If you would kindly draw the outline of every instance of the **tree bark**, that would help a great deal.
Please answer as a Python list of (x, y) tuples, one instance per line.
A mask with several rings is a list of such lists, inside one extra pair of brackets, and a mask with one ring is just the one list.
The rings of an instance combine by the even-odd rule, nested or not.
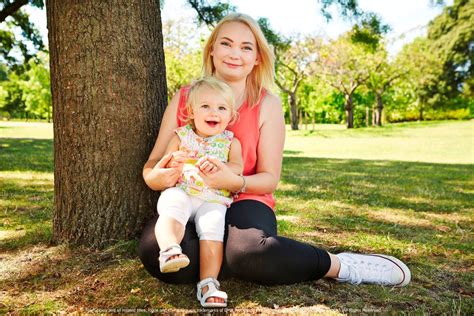
[(289, 96), (290, 109), (291, 125), (292, 130), (297, 130), (299, 129), (298, 125), (299, 119), (297, 105), (296, 93), (290, 93)]
[(345, 105), (346, 117), (347, 128), (352, 128), (354, 127), (353, 120), (353, 98), (352, 94), (348, 94), (350, 95), (346, 95)]
[(128, 239), (138, 235), (147, 219), (153, 215), (158, 195), (147, 188), (142, 178), (142, 168), (152, 148), (166, 104), (166, 81), (159, 1), (145, 0), (98, 1), (88, 0), (74, 1), (50, 0), (46, 3), (49, 34), (54, 131), (55, 189), (55, 213), (53, 221), (53, 237), (55, 241), (99, 247), (118, 240)]

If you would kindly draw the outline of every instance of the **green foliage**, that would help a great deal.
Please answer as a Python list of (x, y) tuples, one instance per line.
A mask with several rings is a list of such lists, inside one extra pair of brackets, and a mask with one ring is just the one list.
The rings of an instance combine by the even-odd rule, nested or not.
[(29, 70), (24, 73), (25, 79), (20, 81), (19, 84), (22, 91), (22, 99), (25, 104), (25, 110), (38, 118), (45, 118), (51, 121), (52, 115), (52, 104), (50, 83), (49, 60), (49, 56), (44, 53), (38, 53), (37, 58), (39, 62), (37, 63), (31, 59), (29, 63)]
[(358, 0), (318, 0), (321, 4), (321, 12), (326, 19), (329, 20), (333, 17), (327, 10), (332, 6), (336, 6), (340, 13), (344, 17), (351, 18), (361, 16), (362, 12), (358, 5)]
[(344, 98), (336, 90), (316, 76), (310, 76), (302, 85), (299, 91), (300, 99), (300, 107), (304, 112), (308, 113), (312, 121), (316, 123), (334, 123), (339, 124), (342, 120), (342, 114), (344, 110)]
[[(23, 62), (27, 62), (35, 55), (37, 51), (44, 51), (45, 49), (41, 36), (37, 28), (29, 20), (29, 15), (21, 8), (23, 5), (20, 1), (4, 0), (0, 0), (0, 14), (2, 18), (0, 21), (0, 43), (2, 44), (0, 50), (0, 60), (3, 60), (9, 64), (19, 64)], [(39, 8), (43, 8), (44, 4), (43, 0), (29, 0), (29, 4)], [(18, 51), (22, 54), (23, 60), (18, 59), (12, 52)], [(34, 49), (31, 51), (30, 46)], [(15, 34), (21, 34), (19, 36)]]
[(0, 80), (0, 112), (5, 113), (1, 116), (8, 118), (23, 118), (27, 119), (31, 118), (51, 120), (52, 111), (52, 107), (50, 86), (49, 57), (46, 53), (40, 52), (25, 65), (22, 67), (12, 67), (6, 71), (0, 72), (6, 74), (5, 80)]
[(230, 13), (235, 11), (235, 7), (228, 3), (223, 3), (217, 0), (187, 0), (188, 4), (197, 12), (198, 16), (198, 22), (203, 23), (209, 26), (214, 26), (219, 21), (223, 18)]
[(259, 18), (257, 21), (265, 37), (269, 43), (273, 46), (276, 51), (285, 51), (289, 49), (291, 44), (292, 40), (286, 38), (272, 29), (269, 22), (267, 18)]
[(446, 103), (458, 97), (466, 99), (474, 99), (474, 1), (470, 0), (455, 0), (453, 5), (445, 8), (443, 13), (430, 22), (428, 29), (428, 36), (432, 49), (437, 51), (443, 65), (443, 70), (439, 80), (445, 83), (442, 92), (445, 97), (442, 101)]
[(380, 16), (372, 12), (363, 12), (360, 8), (357, 0), (319, 0), (321, 3), (321, 12), (328, 22), (332, 17), (328, 10), (331, 7), (336, 7), (342, 17), (353, 22), (355, 22), (352, 31), (351, 40), (355, 43), (362, 43), (374, 49), (377, 47), (384, 34), (386, 34), (390, 29), (390, 25), (384, 24)]
[(383, 37), (391, 28), (387, 25), (382, 23), (380, 18), (377, 14), (373, 13), (366, 13), (363, 18), (360, 22), (355, 24), (352, 30), (351, 35), (351, 39), (354, 43), (363, 44), (367, 45), (371, 50), (375, 51)]
[(0, 111), (9, 113), (9, 117), (20, 117), (24, 116), (25, 110), (25, 105), (22, 99), (22, 95), (23, 93), (19, 84), (20, 80), (20, 76), (13, 72), (9, 72), (7, 80), (0, 82), (1, 91), (3, 91), (0, 97)]
[(203, 42), (204, 35), (198, 28), (198, 33), (192, 22), (182, 18), (175, 20), (171, 19), (163, 22), (164, 46), (168, 93), (168, 97), (170, 100), (180, 88), (188, 84), (193, 80), (197, 79), (201, 74)]
[(424, 38), (418, 38), (411, 43), (406, 45), (397, 57), (397, 62), (399, 68), (404, 70), (404, 76), (396, 87), (403, 96), (408, 97), (409, 103), (407, 106), (408, 111), (413, 110), (419, 112), (419, 119), (423, 121), (423, 112), (429, 109), (433, 109), (440, 96), (439, 91), (439, 77), (442, 71), (442, 64), (436, 52), (432, 51), (429, 41)]

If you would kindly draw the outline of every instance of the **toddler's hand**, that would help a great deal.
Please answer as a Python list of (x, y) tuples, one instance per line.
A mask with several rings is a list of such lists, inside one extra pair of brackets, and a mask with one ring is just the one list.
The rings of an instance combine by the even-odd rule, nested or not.
[(200, 158), (196, 164), (196, 166), (199, 170), (205, 174), (211, 174), (217, 172), (218, 170), (217, 166), (212, 162), (211, 162), (207, 156)]

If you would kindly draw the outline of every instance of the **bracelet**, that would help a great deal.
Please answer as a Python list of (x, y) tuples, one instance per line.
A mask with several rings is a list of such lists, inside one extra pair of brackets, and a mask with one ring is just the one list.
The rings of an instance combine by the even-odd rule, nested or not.
[(246, 191), (246, 181), (245, 177), (241, 174), (239, 174), (239, 177), (241, 177), (243, 181), (243, 183), (241, 187), (238, 191), (234, 193), (234, 198), (237, 198), (238, 197), (240, 193), (245, 193)]

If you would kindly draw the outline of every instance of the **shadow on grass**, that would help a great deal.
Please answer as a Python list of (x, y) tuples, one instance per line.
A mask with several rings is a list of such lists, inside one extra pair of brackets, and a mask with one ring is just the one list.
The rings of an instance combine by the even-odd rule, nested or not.
[(302, 153), (302, 151), (290, 150), (284, 150), (284, 155), (298, 155)]
[[(100, 308), (104, 314), (115, 309), (130, 310), (159, 311), (171, 314), (175, 312), (203, 312), (195, 296), (196, 291), (195, 284), (181, 285), (171, 285), (160, 282), (148, 275), (134, 255), (136, 241), (122, 243), (101, 251), (80, 248), (69, 248), (65, 246), (32, 249), (29, 253), (20, 253), (17, 259), (7, 257), (7, 265), (19, 260), (19, 273), (12, 273), (2, 279), (0, 287), (5, 299), (3, 303), (9, 311), (14, 311), (16, 302), (24, 303), (27, 309), (18, 309), (24, 312), (35, 310), (46, 312), (58, 312), (58, 306), (68, 306), (62, 311), (88, 313)], [(372, 310), (382, 313), (393, 312), (440, 312), (451, 308), (452, 301), (457, 300), (464, 305), (464, 312), (469, 304), (469, 297), (457, 295), (461, 291), (466, 291), (466, 285), (458, 282), (455, 274), (440, 267), (420, 264), (412, 266), (412, 272), (426, 271), (430, 274), (415, 275), (414, 284), (409, 287), (400, 289), (376, 286), (355, 286), (339, 284), (331, 280), (321, 280), (281, 286), (264, 286), (232, 279), (221, 281), (224, 290), (229, 294), (229, 308), (236, 308), (261, 313), (278, 313), (281, 308), (292, 308), (291, 314), (299, 314), (307, 307), (319, 306), (329, 311), (347, 312), (350, 308), (355, 311)], [(48, 307), (45, 302), (54, 300), (59, 304)]]
[[(469, 315), (472, 277), (465, 277), (473, 243), (463, 239), (457, 230), (468, 230), (471, 222), (461, 219), (468, 217), (472, 206), (474, 185), (472, 175), (474, 166), (387, 161), (349, 160), (285, 157), (282, 177), (282, 188), (276, 194), (282, 209), (278, 214), (289, 215), (296, 214), (305, 221), (302, 225), (280, 220), (280, 227), (294, 237), (303, 236), (325, 227), (327, 240), (316, 236), (308, 239), (328, 245), (328, 239), (338, 240), (337, 248), (344, 250), (351, 248), (366, 251), (372, 247), (356, 239), (365, 235), (382, 238), (378, 247), (393, 254), (398, 254), (392, 243), (411, 244), (416, 251), (408, 256), (408, 263), (413, 272), (413, 282), (409, 287), (398, 289), (375, 286), (363, 286), (337, 285), (332, 281), (323, 280), (284, 286), (267, 287), (231, 279), (222, 281), (223, 289), (229, 293), (231, 307), (255, 309), (268, 308), (263, 311), (277, 313), (280, 307), (302, 307), (322, 304), (331, 309), (346, 313), (352, 308), (363, 313), (362, 308), (383, 312), (411, 311), (440, 313), (450, 310), (457, 311), (452, 302), (459, 302)], [(195, 297), (195, 285), (167, 285), (154, 279), (145, 272), (135, 253), (136, 241), (126, 243), (119, 247), (98, 251), (47, 246), (51, 234), (50, 223), (52, 215), (52, 181), (40, 180), (9, 179), (2, 182), (6, 200), (11, 203), (0, 219), (12, 229), (22, 225), (29, 230), (25, 233), (14, 234), (0, 245), (2, 269), (6, 275), (0, 284), (0, 289), (8, 301), (4, 303), (9, 309), (17, 303), (39, 305), (42, 299), (59, 302), (77, 312), (95, 308), (182, 309), (198, 310), (200, 307)], [(43, 171), (52, 172), (52, 141), (36, 140), (1, 140), (1, 170)], [(366, 214), (366, 209), (407, 213), (409, 219), (428, 214), (440, 215), (425, 227), (414, 222), (396, 223), (380, 218), (372, 218)], [(424, 247), (440, 247), (446, 254), (425, 252)], [(444, 215), (467, 214), (459, 220), (443, 220)], [(58, 312), (56, 308), (40, 307), (40, 311)], [(448, 227), (437, 229), (430, 226), (439, 223)], [(299, 231), (292, 234), (292, 225), (298, 226)], [(8, 272), (8, 263), (15, 272)], [(392, 239), (382, 239), (389, 234)], [(4, 162), (6, 156), (12, 161)], [(13, 269), (16, 263), (20, 270)]]
[[(474, 169), (473, 165), (461, 165), (387, 161), (346, 160), (293, 157), (285, 157), (282, 175), (282, 187), (276, 194), (279, 201), (278, 215), (296, 215), (299, 220), (295, 223), (280, 221), (281, 233), (297, 236), (324, 229), (329, 235), (337, 236), (338, 232), (346, 234), (345, 238), (354, 240), (348, 244), (359, 244), (355, 239), (371, 235), (373, 245), (394, 251), (393, 255), (402, 255), (397, 248), (390, 249), (390, 241), (384, 239), (388, 236), (403, 244), (417, 244), (420, 248), (429, 247), (441, 249), (444, 256), (452, 250), (467, 254), (474, 251), (472, 244), (472, 220), (469, 215), (472, 211), (474, 180), (472, 176)], [(323, 235), (314, 234), (314, 241), (324, 243)], [(359, 242), (362, 251), (368, 251), (363, 247), (372, 244)], [(421, 251), (422, 256), (428, 252)], [(454, 219), (450, 219), (451, 213)]]
[(45, 139), (28, 139), (6, 138), (0, 138), (0, 171), (25, 171), (48, 172), (53, 172), (53, 140)]

